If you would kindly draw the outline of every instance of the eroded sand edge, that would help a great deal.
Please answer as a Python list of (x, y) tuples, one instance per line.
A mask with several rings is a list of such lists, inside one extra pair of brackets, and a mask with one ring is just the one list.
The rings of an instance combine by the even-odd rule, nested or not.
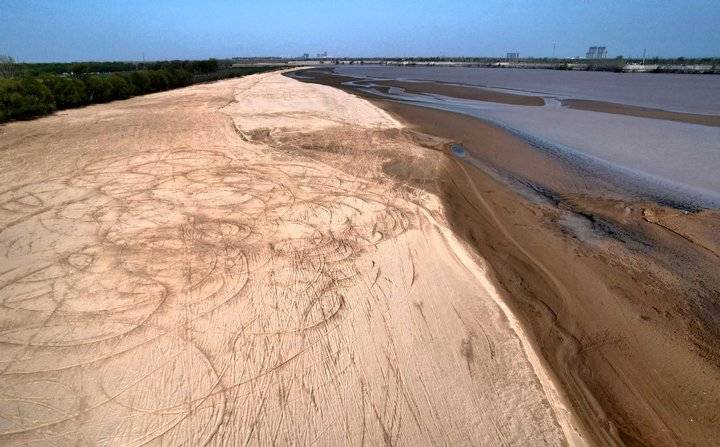
[(391, 153), (430, 170), (442, 163), (431, 147), (444, 141), (419, 141), (388, 114), (361, 99), (329, 87), (303, 84), (274, 73), (209, 84), (71, 111), (38, 120), (2, 126), (0, 149), (3, 167), (0, 219), (2, 326), (0, 332), (1, 387), (0, 436), (4, 444), (66, 444), (80, 442), (103, 445), (176, 444), (442, 444), (554, 445), (581, 440), (540, 362), (527, 349), (520, 327), (499, 299), (482, 263), (448, 228), (443, 204), (432, 194), (387, 175), (383, 170)]

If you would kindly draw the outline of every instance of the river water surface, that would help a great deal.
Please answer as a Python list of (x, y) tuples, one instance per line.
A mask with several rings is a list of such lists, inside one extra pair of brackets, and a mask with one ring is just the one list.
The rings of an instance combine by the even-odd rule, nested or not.
[(335, 70), (338, 74), (368, 79), (419, 80), (468, 85), (543, 97), (546, 106), (524, 106), (455, 98), (433, 94), (406, 93), (402, 88), (376, 89), (366, 83), (359, 87), (365, 92), (414, 104), (471, 115), (496, 124), (528, 140), (538, 147), (568, 155), (586, 165), (593, 165), (607, 177), (616, 175), (637, 190), (657, 198), (715, 208), (720, 207), (720, 128), (689, 123), (572, 109), (562, 106), (562, 99), (588, 99), (688, 113), (720, 115), (720, 76), (708, 75), (637, 74), (453, 67), (338, 66)]

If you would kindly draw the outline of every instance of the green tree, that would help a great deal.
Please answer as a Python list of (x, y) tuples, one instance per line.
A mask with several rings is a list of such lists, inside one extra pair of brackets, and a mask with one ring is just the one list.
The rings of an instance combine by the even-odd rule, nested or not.
[(175, 69), (174, 68), (163, 70), (163, 71), (168, 80), (169, 86), (171, 88), (176, 88), (188, 85), (192, 82), (192, 75), (189, 71), (182, 69)]
[(192, 62), (191, 69), (194, 73), (204, 73), (202, 74), (212, 73), (218, 71), (219, 67), (219, 63), (216, 59), (212, 59), (197, 61)]
[(66, 109), (80, 106), (86, 103), (88, 99), (85, 84), (77, 78), (70, 78), (53, 75), (44, 75), (41, 79), (44, 85), (48, 87), (52, 94), (57, 109)]
[(107, 76), (99, 75), (91, 75), (84, 78), (89, 103), (103, 103), (113, 100), (112, 85)]
[(148, 72), (150, 80), (150, 91), (155, 92), (163, 91), (168, 89), (169, 83), (165, 70), (152, 70)]
[(138, 70), (140, 71), (135, 71), (130, 74), (129, 79), (132, 85), (134, 90), (134, 94), (143, 94), (149, 91), (151, 87), (150, 78), (146, 70)]
[(22, 119), (47, 114), (56, 109), (51, 91), (40, 80), (29, 77), (24, 77), (20, 79), (0, 79), (0, 118), (4, 121), (11, 119)]
[(133, 93), (133, 89), (131, 84), (127, 81), (125, 77), (117, 74), (112, 75), (108, 76), (108, 81), (111, 87), (111, 95), (113, 100), (126, 99), (130, 97)]

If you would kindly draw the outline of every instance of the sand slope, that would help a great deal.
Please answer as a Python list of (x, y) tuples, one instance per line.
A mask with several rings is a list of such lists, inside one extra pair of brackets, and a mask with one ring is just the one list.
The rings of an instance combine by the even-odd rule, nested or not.
[[(505, 313), (480, 259), (469, 253), (447, 229), (441, 204), (433, 195), (401, 186), (382, 173), (379, 143), (418, 158), (427, 150), (395, 135), (401, 124), (365, 101), (329, 87), (303, 84), (277, 74), (264, 74), (74, 110), (30, 122), (14, 123), (0, 127), (0, 249), (0, 298), (3, 306), (0, 324), (0, 442), (5, 445), (280, 444), (357, 445), (361, 444), (558, 445), (580, 439), (541, 367), (525, 349), (516, 324)], [(308, 131), (332, 136), (320, 157), (309, 157), (302, 149)], [(367, 135), (367, 151), (342, 151), (344, 135)], [(323, 157), (344, 163), (326, 164)]]

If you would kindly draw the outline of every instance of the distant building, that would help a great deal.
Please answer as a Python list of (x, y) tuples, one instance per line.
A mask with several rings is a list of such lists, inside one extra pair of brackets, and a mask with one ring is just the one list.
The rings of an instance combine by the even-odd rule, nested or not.
[(507, 60), (511, 61), (515, 61), (519, 60), (520, 56), (521, 55), (517, 52), (508, 52), (507, 55)]
[(605, 59), (607, 56), (607, 48), (603, 46), (591, 46), (586, 54), (586, 59)]
[(317, 58), (327, 58), (327, 51), (321, 53), (317, 53)]
[(302, 58), (305, 59), (309, 59), (310, 55), (309, 53), (303, 53)]

